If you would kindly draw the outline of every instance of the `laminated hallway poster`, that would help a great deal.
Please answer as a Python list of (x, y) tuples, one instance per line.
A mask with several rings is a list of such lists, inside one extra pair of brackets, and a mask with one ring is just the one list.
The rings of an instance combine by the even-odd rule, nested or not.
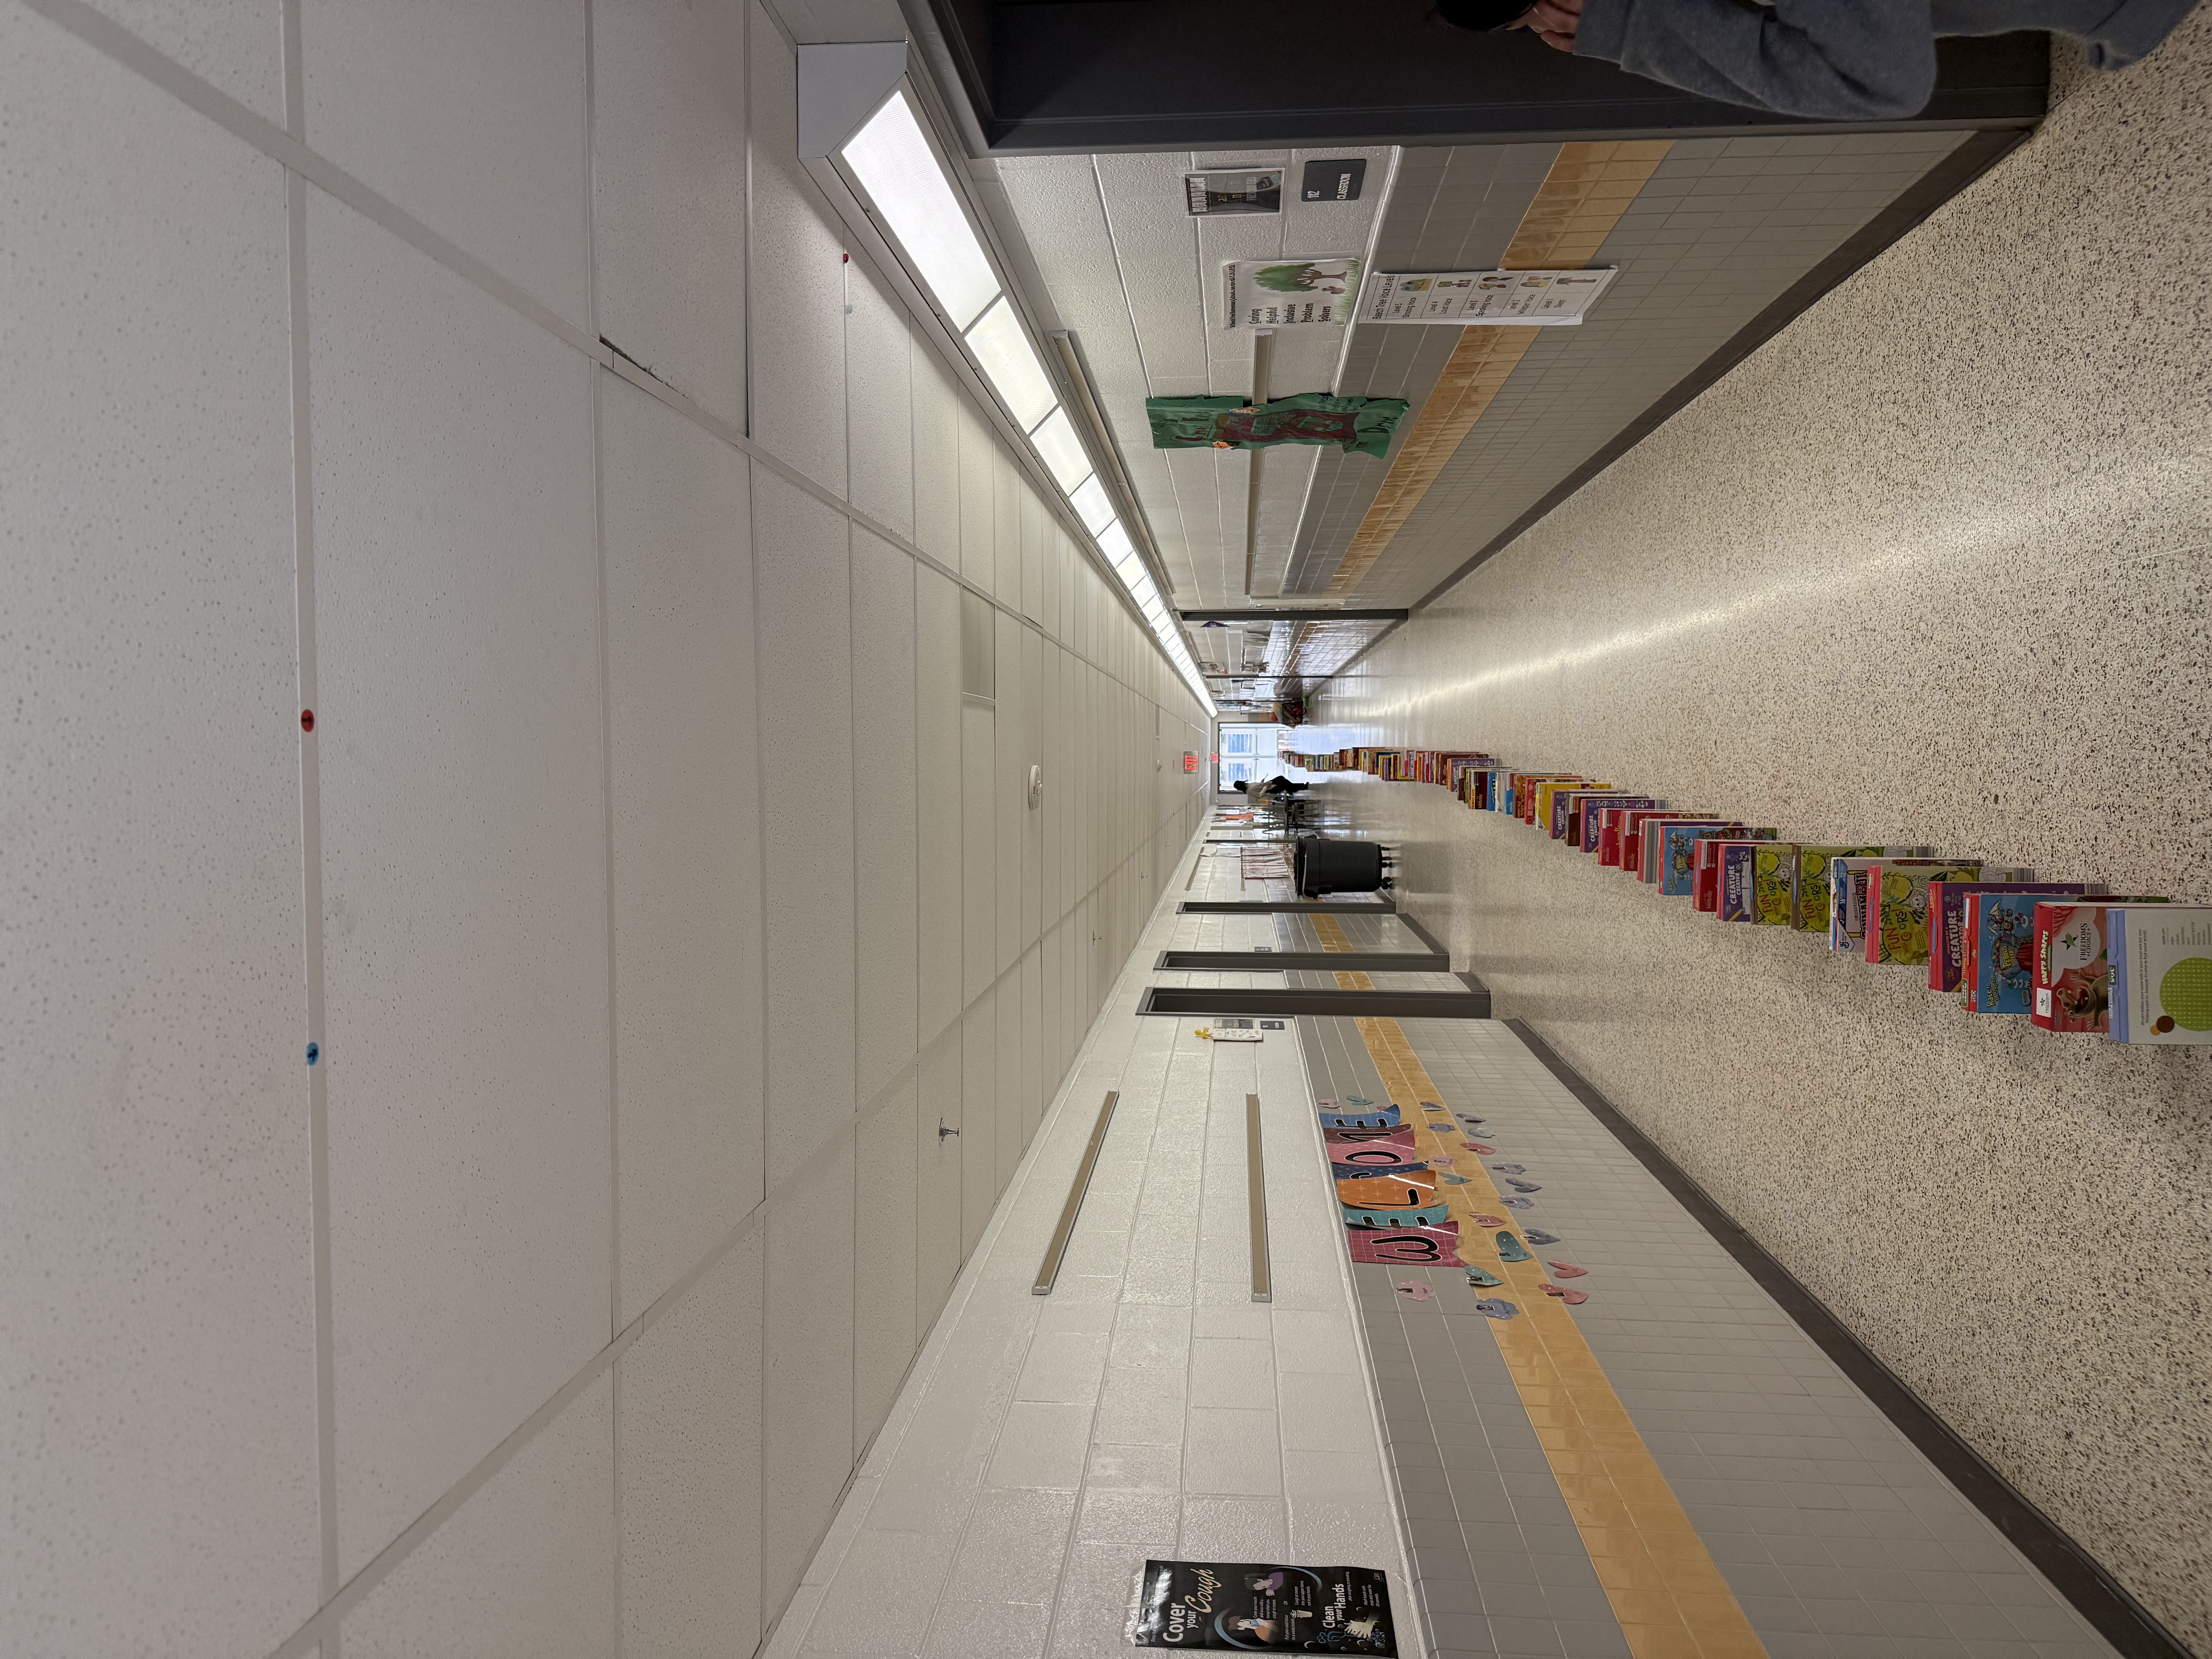
[(1370, 277), (1358, 305), (1358, 319), (1366, 322), (1449, 325), (1559, 326), (1577, 325), (1619, 272), (1616, 267), (1583, 270), (1481, 270), (1443, 272), (1376, 272)]
[(1234, 262), (1224, 264), (1227, 326), (1277, 328), (1346, 325), (1361, 277), (1362, 262), (1358, 257), (1312, 257)]
[(1229, 1651), (1331, 1653), (1392, 1656), (1397, 1654), (1384, 1571), (1350, 1566), (1307, 1567), (1269, 1564), (1150, 1561), (1140, 1572), (1128, 1633), (1133, 1646)]

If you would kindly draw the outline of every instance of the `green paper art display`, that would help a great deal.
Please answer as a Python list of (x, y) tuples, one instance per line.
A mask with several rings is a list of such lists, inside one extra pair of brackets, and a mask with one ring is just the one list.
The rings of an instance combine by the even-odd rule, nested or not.
[(1232, 396), (1155, 397), (1146, 399), (1154, 448), (1262, 449), (1285, 444), (1335, 446), (1348, 453), (1385, 457), (1394, 428), (1410, 405), (1402, 398), (1344, 397), (1316, 392), (1280, 398), (1256, 406)]

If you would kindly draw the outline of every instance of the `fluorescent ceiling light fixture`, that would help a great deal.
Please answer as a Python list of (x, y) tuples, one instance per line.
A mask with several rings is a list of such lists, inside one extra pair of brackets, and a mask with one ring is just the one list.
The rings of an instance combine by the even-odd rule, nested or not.
[(846, 143), (840, 155), (868, 193), (876, 212), (893, 233), (908, 258), (956, 328), (965, 328), (1000, 291), (998, 279), (915, 115), (905, 92), (901, 89)]
[(842, 146), (838, 158), (866, 193), (873, 211), (896, 240), (904, 258), (962, 337), (994, 391), (1016, 421), (1140, 608), (1161, 645), (1210, 713), (1214, 707), (1201, 682), (1194, 678), (1179, 636), (1090, 461), (1040, 360), (905, 91), (902, 88)]
[(1091, 464), (1065, 409), (1055, 406), (1030, 434), (1030, 441), (1064, 491), (1073, 491), (1091, 471)]
[(1024, 433), (1036, 427), (1055, 405), (1055, 394), (1009, 300), (1002, 295), (963, 337), (991, 385)]
[(1113, 524), (1118, 528), (1118, 520), (1103, 486), (1095, 475), (1070, 493), (1070, 499), (1087, 529), (1100, 538), (1103, 548), (1107, 526)]

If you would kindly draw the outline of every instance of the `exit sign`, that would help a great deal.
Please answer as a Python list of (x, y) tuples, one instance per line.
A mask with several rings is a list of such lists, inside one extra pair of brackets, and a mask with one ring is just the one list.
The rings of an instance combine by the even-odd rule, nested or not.
[(1198, 757), (1194, 751), (1184, 751), (1182, 758), (1182, 769), (1185, 773), (1195, 773), (1199, 769)]

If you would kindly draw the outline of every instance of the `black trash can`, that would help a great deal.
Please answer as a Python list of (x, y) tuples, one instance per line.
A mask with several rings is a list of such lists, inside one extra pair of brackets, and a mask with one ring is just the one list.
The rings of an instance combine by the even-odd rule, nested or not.
[(1292, 859), (1295, 887), (1301, 898), (1317, 898), (1334, 893), (1361, 893), (1379, 890), (1384, 880), (1383, 848), (1378, 842), (1309, 836), (1301, 838), (1293, 844)]

